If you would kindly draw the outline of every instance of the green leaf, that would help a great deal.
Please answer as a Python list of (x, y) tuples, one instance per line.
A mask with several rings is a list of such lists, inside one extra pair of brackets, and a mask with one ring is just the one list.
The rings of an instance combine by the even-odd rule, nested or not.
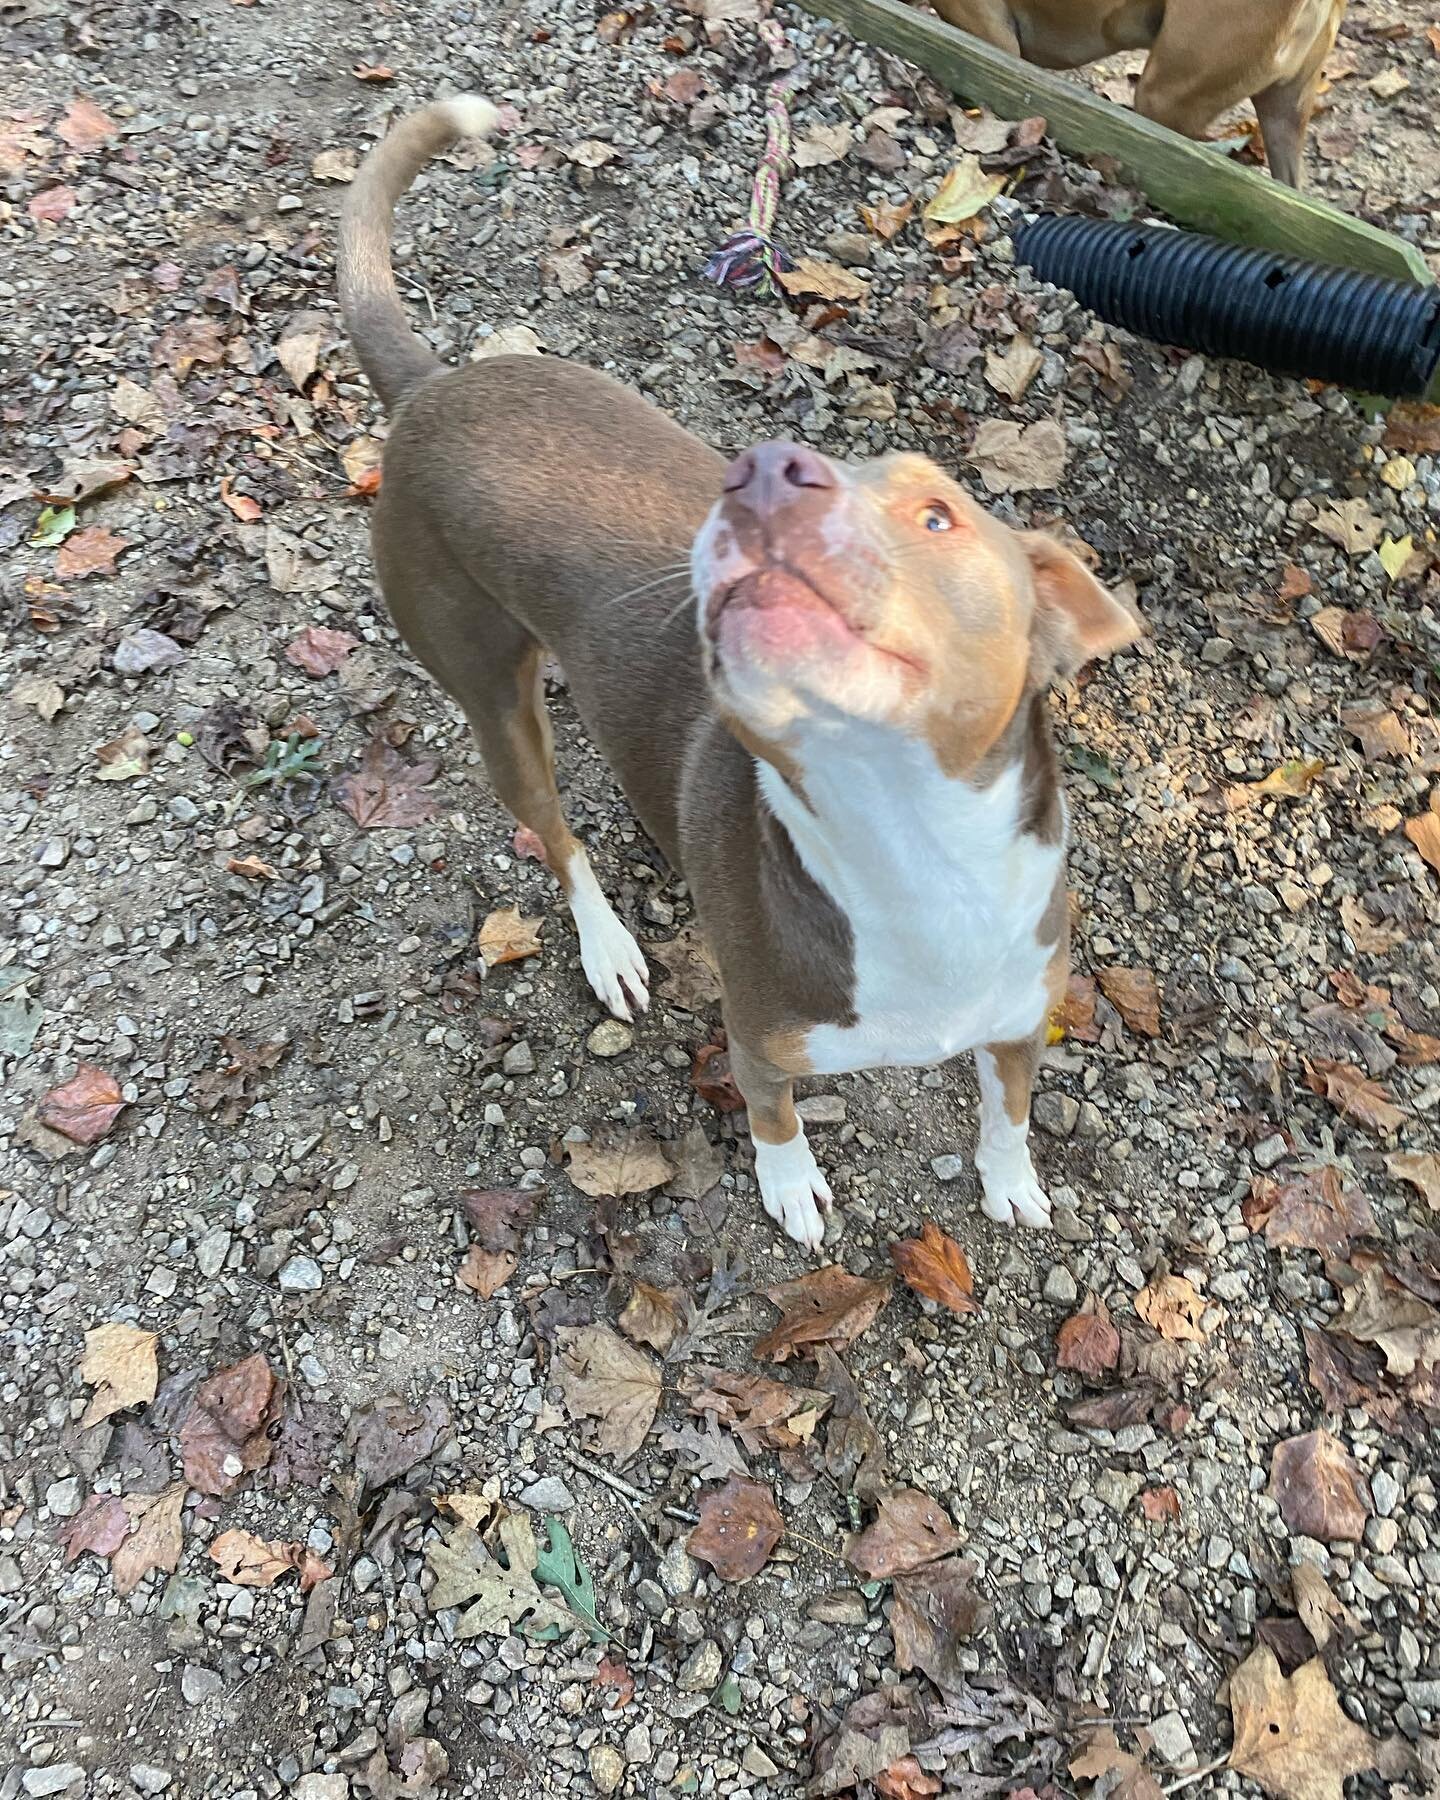
[(732, 1717), (739, 1715), (743, 1702), (741, 1691), (737, 1680), (733, 1674), (728, 1676), (716, 1691), (716, 1697), (725, 1711)]
[(39, 515), (30, 542), (37, 547), (47, 548), (60, 545), (76, 526), (76, 512), (73, 506), (57, 508), (46, 506)]
[(1117, 790), (1121, 787), (1120, 777), (1108, 759), (1103, 755), (1080, 745), (1072, 745), (1067, 752), (1067, 761), (1076, 772), (1090, 779), (1098, 786), (1111, 790)]
[[(534, 1568), (535, 1580), (560, 1590), (577, 1621), (585, 1625), (595, 1642), (608, 1642), (611, 1634), (598, 1622), (593, 1577), (576, 1552), (567, 1529), (559, 1518), (546, 1514), (544, 1520), (549, 1542), (537, 1552)], [(559, 1627), (552, 1625), (541, 1631), (531, 1632), (535, 1636), (559, 1636)]]

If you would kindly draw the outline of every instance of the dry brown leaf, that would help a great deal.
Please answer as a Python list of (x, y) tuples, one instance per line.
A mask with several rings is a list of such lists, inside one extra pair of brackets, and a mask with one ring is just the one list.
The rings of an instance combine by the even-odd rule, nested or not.
[(1316, 1058), (1305, 1063), (1307, 1085), (1316, 1093), (1324, 1096), (1342, 1117), (1375, 1136), (1387, 1136), (1397, 1131), (1406, 1117), (1404, 1111), (1393, 1103), (1380, 1083), (1370, 1078), (1358, 1066), (1329, 1059)]
[(307, 1592), (334, 1573), (312, 1549), (297, 1541), (266, 1541), (245, 1530), (232, 1529), (219, 1534), (209, 1547), (208, 1554), (217, 1565), (224, 1580), (239, 1586), (269, 1588), (282, 1576), (290, 1572), (298, 1573), (301, 1592)]
[(126, 1103), (114, 1077), (94, 1065), (82, 1062), (71, 1080), (48, 1091), (39, 1102), (36, 1113), (40, 1123), (78, 1144), (91, 1145), (106, 1136)]
[(1414, 1187), (1432, 1209), (1440, 1210), (1440, 1154), (1433, 1152), (1399, 1152), (1386, 1157), (1386, 1167), (1390, 1174)]
[(1300, 1561), (1291, 1570), (1292, 1593), (1297, 1614), (1317, 1649), (1323, 1650), (1334, 1635), (1336, 1626), (1346, 1630), (1356, 1629), (1355, 1617), (1332, 1592), (1320, 1570), (1312, 1562)]
[(1348, 555), (1354, 557), (1376, 548), (1382, 531), (1382, 522), (1373, 512), (1364, 498), (1351, 498), (1333, 502), (1315, 518), (1313, 528), (1336, 544)]
[(806, 256), (798, 259), (793, 269), (782, 271), (777, 279), (787, 292), (793, 295), (813, 295), (823, 299), (835, 301), (860, 300), (868, 294), (868, 284), (855, 274), (836, 263), (824, 259)]
[(696, 1092), (719, 1112), (728, 1114), (745, 1109), (745, 1101), (733, 1077), (728, 1050), (721, 1031), (718, 1040), (701, 1045), (692, 1063), (689, 1079)]
[(56, 134), (75, 151), (83, 153), (96, 148), (102, 143), (117, 135), (119, 128), (95, 102), (83, 96), (75, 96), (63, 117), (55, 127)]
[(130, 1532), (111, 1557), (111, 1571), (117, 1595), (124, 1597), (134, 1590), (149, 1571), (157, 1568), (171, 1573), (177, 1568), (183, 1545), (182, 1512), (186, 1488), (182, 1482), (157, 1495), (137, 1494), (126, 1497), (123, 1504), (133, 1524)]
[(770, 1449), (782, 1451), (795, 1450), (813, 1434), (814, 1427), (831, 1405), (831, 1395), (817, 1388), (797, 1387), (764, 1376), (736, 1373), (705, 1364), (686, 1370), (679, 1383), (693, 1414), (711, 1414), (737, 1435), (751, 1455)]
[(781, 1310), (782, 1318), (772, 1330), (754, 1344), (754, 1354), (758, 1359), (782, 1362), (792, 1355), (808, 1354), (812, 1346), (823, 1344), (841, 1351), (868, 1329), (890, 1298), (891, 1283), (852, 1275), (838, 1265), (830, 1265), (766, 1290), (767, 1297)]
[(596, 1420), (591, 1447), (626, 1462), (637, 1452), (652, 1426), (662, 1390), (658, 1366), (607, 1326), (597, 1325), (563, 1328), (557, 1332), (555, 1373), (571, 1415)]
[(812, 128), (794, 141), (791, 154), (797, 168), (825, 167), (843, 160), (853, 144), (854, 132), (850, 125), (843, 123), (834, 125), (820, 125)]
[(438, 772), (438, 763), (429, 760), (409, 765), (381, 736), (368, 741), (359, 772), (345, 772), (332, 786), (337, 800), (362, 829), (401, 827), (425, 823), (434, 817), (439, 801), (424, 791)]
[(894, 1580), (889, 1616), (897, 1667), (902, 1673), (919, 1668), (941, 1687), (956, 1690), (963, 1686), (964, 1671), (958, 1657), (959, 1646), (985, 1628), (991, 1610), (974, 1586), (978, 1566), (968, 1558), (948, 1557), (919, 1570), (899, 1575)]
[(1108, 1307), (1099, 1295), (1090, 1293), (1079, 1312), (1064, 1321), (1057, 1332), (1057, 1366), (1096, 1379), (1117, 1366), (1121, 1347), (1119, 1332), (1112, 1323)]
[(1163, 1337), (1172, 1341), (1206, 1342), (1206, 1336), (1200, 1325), (1206, 1302), (1189, 1280), (1182, 1276), (1166, 1275), (1152, 1281), (1135, 1296), (1136, 1312)]
[(696, 1013), (706, 1010), (720, 1001), (721, 993), (718, 966), (698, 930), (687, 925), (667, 942), (647, 946), (648, 952), (669, 972), (658, 990), (659, 995), (684, 1010)]
[(1377, 621), (1370, 613), (1361, 610), (1352, 610), (1332, 605), (1322, 608), (1308, 619), (1311, 628), (1333, 653), (1355, 662), (1366, 663), (1384, 635)]
[(32, 195), (27, 204), (27, 210), (31, 218), (38, 223), (58, 224), (68, 217), (76, 205), (76, 195), (73, 189), (63, 183), (55, 183)]
[(1181, 1506), (1176, 1490), (1171, 1486), (1166, 1485), (1143, 1491), (1140, 1495), (1140, 1507), (1146, 1519), (1153, 1523), (1162, 1523), (1168, 1520), (1178, 1520), (1181, 1516)]
[(1226, 796), (1231, 806), (1239, 808), (1266, 798), (1304, 799), (1326, 768), (1323, 761), (1295, 759), (1284, 762), (1258, 782), (1238, 784), (1227, 789)]
[(503, 964), (526, 959), (541, 953), (540, 933), (542, 922), (541, 918), (526, 919), (521, 916), (516, 906), (491, 911), (483, 921), (478, 935), (477, 946), (487, 969)]
[(1280, 1442), (1274, 1450), (1269, 1491), (1291, 1531), (1327, 1543), (1360, 1540), (1371, 1510), (1361, 1469), (1337, 1439), (1322, 1429)]
[(348, 145), (322, 150), (311, 160), (310, 173), (315, 180), (344, 184), (352, 181), (356, 172), (357, 162), (355, 149)]
[(1345, 1777), (1376, 1767), (1379, 1745), (1341, 1710), (1322, 1660), (1315, 1658), (1286, 1679), (1271, 1648), (1261, 1644), (1232, 1674), (1228, 1685), (1234, 1737), (1228, 1766), (1258, 1782), (1276, 1800), (1343, 1800)]
[[(1327, 1328), (1361, 1344), (1373, 1345), (1384, 1355), (1386, 1372), (1397, 1379), (1411, 1376), (1418, 1366), (1431, 1367), (1440, 1362), (1440, 1315), (1425, 1297), (1410, 1286), (1377, 1255), (1356, 1250), (1348, 1274), (1356, 1277), (1341, 1284), (1342, 1315)], [(1342, 1269), (1334, 1269), (1332, 1279), (1348, 1273)]]
[(921, 1237), (890, 1244), (890, 1258), (901, 1278), (919, 1295), (959, 1314), (979, 1311), (973, 1297), (973, 1277), (963, 1249), (930, 1220), (922, 1222)]
[(986, 351), (985, 378), (989, 385), (1012, 402), (1020, 401), (1043, 366), (1045, 356), (1032, 341), (1021, 333), (1015, 337), (1003, 353), (994, 350)]
[(57, 1538), (64, 1550), (67, 1564), (87, 1550), (108, 1561), (131, 1530), (132, 1519), (121, 1498), (114, 1495), (90, 1494), (78, 1513), (58, 1526)]
[(594, 1686), (613, 1690), (614, 1699), (607, 1701), (606, 1705), (614, 1710), (622, 1710), (633, 1701), (635, 1690), (635, 1681), (622, 1655), (611, 1652), (604, 1656), (591, 1679)]
[(229, 476), (224, 476), (220, 482), (219, 495), (222, 502), (233, 515), (243, 523), (254, 523), (263, 516), (263, 508), (259, 502), (249, 495), (239, 494), (232, 491)]
[(96, 1389), (79, 1424), (83, 1430), (130, 1406), (148, 1404), (155, 1396), (158, 1378), (157, 1334), (119, 1320), (87, 1330), (84, 1355), (78, 1371), (80, 1379)]
[(459, 1200), (475, 1239), (483, 1249), (494, 1252), (519, 1250), (521, 1233), (533, 1221), (540, 1189), (467, 1189), (460, 1193)]
[(116, 559), (129, 545), (130, 541), (111, 531), (108, 527), (90, 526), (72, 533), (60, 547), (55, 564), (55, 574), (62, 581), (83, 579), (96, 574), (110, 575), (114, 573)]
[(457, 1284), (488, 1299), (507, 1283), (518, 1266), (519, 1256), (511, 1250), (487, 1251), (476, 1245), (471, 1245), (457, 1273)]
[(1405, 821), (1404, 831), (1426, 863), (1440, 875), (1440, 786), (1431, 791), (1428, 810)]
[(1156, 1037), (1160, 1035), (1160, 999), (1157, 981), (1153, 971), (1108, 964), (1097, 972), (1101, 989), (1131, 1029), (1147, 1036)]
[(897, 206), (881, 199), (872, 206), (860, 206), (859, 213), (862, 221), (875, 236), (887, 242), (897, 236), (913, 215), (914, 199), (908, 199)]
[(1363, 701), (1342, 710), (1340, 717), (1343, 727), (1359, 740), (1363, 754), (1368, 761), (1405, 760), (1411, 755), (1413, 747), (1410, 732), (1397, 713), (1380, 701)]
[(149, 772), (149, 741), (136, 726), (129, 726), (119, 737), (96, 748), (95, 755), (97, 764), (96, 779), (103, 781), (120, 781), (134, 779)]
[(1097, 985), (1094, 978), (1072, 974), (1069, 978), (1065, 996), (1054, 1015), (1053, 1022), (1064, 1036), (1088, 1043), (1098, 1043), (1102, 1033), (1096, 1021)]
[(1299, 1172), (1282, 1182), (1258, 1175), (1252, 1182), (1251, 1193), (1242, 1204), (1242, 1214), (1251, 1230), (1263, 1230), (1268, 1244), (1312, 1249), (1330, 1258), (1344, 1255), (1352, 1238), (1374, 1234), (1376, 1225), (1367, 1200), (1361, 1190), (1345, 1184), (1337, 1167), (1327, 1165)]
[(984, 210), (1002, 190), (1005, 184), (1005, 176), (987, 174), (981, 167), (978, 156), (966, 153), (947, 173), (923, 210), (925, 220), (936, 227), (963, 224)]
[(916, 1489), (901, 1488), (882, 1498), (875, 1520), (846, 1544), (845, 1560), (869, 1579), (878, 1580), (912, 1572), (962, 1549), (962, 1541), (946, 1512), (937, 1502)]
[(1374, 919), (1356, 897), (1347, 895), (1342, 898), (1340, 906), (1341, 918), (1344, 928), (1360, 953), (1370, 955), (1384, 955), (1405, 941), (1407, 934), (1404, 929), (1392, 922)]
[(182, 1464), (188, 1483), (203, 1493), (220, 1497), (232, 1491), (246, 1476), (270, 1462), (274, 1446), (267, 1430), (279, 1414), (283, 1393), (262, 1353), (257, 1352), (217, 1372), (198, 1386), (178, 1435)]
[(689, 1554), (708, 1563), (723, 1580), (735, 1582), (753, 1577), (764, 1566), (784, 1532), (784, 1522), (767, 1484), (734, 1476), (721, 1487), (704, 1494), (699, 1504), (699, 1522), (685, 1541)]
[(636, 1128), (627, 1132), (569, 1144), (567, 1148), (569, 1157), (568, 1173), (575, 1186), (592, 1197), (620, 1197), (648, 1192), (663, 1185), (670, 1179), (672, 1168), (659, 1141), (644, 1129)]
[(630, 1297), (616, 1321), (620, 1329), (633, 1343), (648, 1345), (663, 1357), (674, 1342), (682, 1326), (682, 1313), (675, 1299), (664, 1291), (645, 1281), (637, 1281)]
[(1062, 428), (1051, 419), (1024, 426), (1012, 420), (985, 419), (977, 429), (969, 454), (969, 461), (977, 469), (988, 492), (995, 494), (1024, 492), (1058, 487), (1063, 477), (1068, 459), (1068, 443)]
[(312, 625), (305, 628), (285, 649), (286, 661), (313, 678), (320, 678), (336, 672), (353, 650), (359, 647), (360, 640), (348, 632)]
[(275, 880), (280, 878), (277, 870), (258, 856), (249, 856), (244, 858), (231, 857), (227, 859), (225, 866), (226, 872), (238, 875), (245, 879), (258, 880)]

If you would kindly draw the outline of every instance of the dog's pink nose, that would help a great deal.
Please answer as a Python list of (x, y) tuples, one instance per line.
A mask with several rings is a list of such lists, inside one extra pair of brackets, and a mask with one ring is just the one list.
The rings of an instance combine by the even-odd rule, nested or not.
[(727, 495), (737, 496), (741, 504), (757, 511), (773, 510), (792, 501), (805, 491), (832, 490), (838, 485), (833, 470), (825, 458), (811, 448), (791, 442), (782, 441), (758, 445), (745, 451), (731, 463), (723, 487)]

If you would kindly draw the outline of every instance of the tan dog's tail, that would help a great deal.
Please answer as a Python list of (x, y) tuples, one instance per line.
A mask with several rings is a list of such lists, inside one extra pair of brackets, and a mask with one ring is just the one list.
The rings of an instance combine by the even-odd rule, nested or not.
[(340, 218), (337, 261), (340, 300), (346, 327), (365, 371), (386, 406), (392, 408), (415, 382), (439, 368), (439, 361), (408, 323), (392, 272), (390, 250), (395, 205), (426, 162), (462, 137), (487, 137), (499, 121), (497, 109), (483, 97), (468, 95), (430, 103), (405, 117), (367, 156), (351, 185)]

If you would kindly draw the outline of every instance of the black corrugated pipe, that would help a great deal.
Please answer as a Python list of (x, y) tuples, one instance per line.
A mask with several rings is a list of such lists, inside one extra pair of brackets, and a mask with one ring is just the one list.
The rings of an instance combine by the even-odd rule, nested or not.
[(1233, 244), (1195, 232), (1044, 213), (1027, 221), (1015, 235), (1016, 254), (1044, 280), (1068, 289), (1100, 319), (1156, 341), (1212, 355), (1241, 358), (1278, 374), (1321, 380), (1380, 396), (1413, 397), (1425, 395), (1440, 364), (1440, 286), (1423, 286)]

